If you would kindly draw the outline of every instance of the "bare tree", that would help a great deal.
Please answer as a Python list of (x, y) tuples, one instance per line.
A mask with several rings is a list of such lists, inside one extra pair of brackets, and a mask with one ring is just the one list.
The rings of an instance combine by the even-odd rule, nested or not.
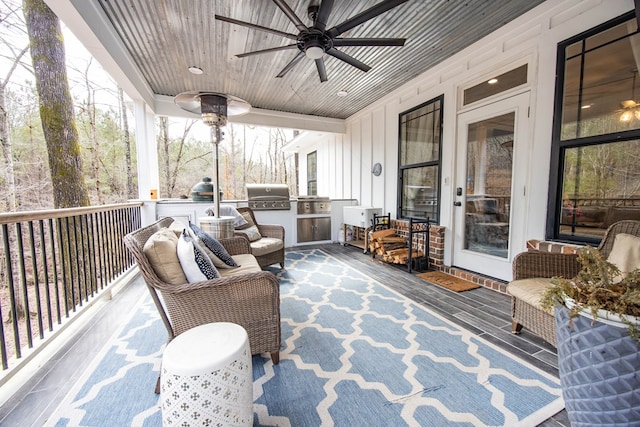
[[(0, 176), (2, 185), (0, 187), (4, 196), (5, 207), (4, 211), (15, 211), (17, 206), (16, 201), (16, 191), (14, 162), (12, 146), (10, 135), (9, 122), (7, 110), (6, 97), (7, 86), (16, 69), (21, 65), (24, 56), (28, 50), (29, 46), (27, 45), (21, 48), (16, 48), (10, 39), (3, 37), (0, 41), (4, 47), (3, 51), (10, 53), (7, 57), (11, 62), (9, 69), (0, 81), (0, 147), (3, 157), (3, 165)], [(19, 6), (12, 3), (2, 2), (3, 6), (3, 11), (0, 17), (0, 21), (5, 28), (17, 31), (22, 32)]]
[(29, 36), (32, 60), (35, 72), (36, 86), (39, 98), (41, 120), (48, 153), (55, 208), (64, 208), (90, 205), (89, 193), (84, 178), (78, 133), (76, 126), (72, 99), (70, 94), (65, 63), (65, 53), (62, 35), (58, 18), (42, 0), (23, 0), (23, 7)]
[(132, 167), (131, 144), (131, 140), (129, 131), (127, 111), (122, 88), (118, 87), (118, 95), (121, 117), (122, 136), (125, 147), (125, 162), (126, 166), (127, 182), (126, 186), (127, 190), (127, 197), (130, 199), (136, 198), (133, 182)]
[(187, 120), (185, 122), (182, 134), (179, 139), (173, 140), (169, 134), (169, 122), (167, 117), (163, 116), (159, 118), (159, 143), (164, 163), (164, 184), (169, 198), (175, 197), (176, 188), (180, 170), (184, 168), (192, 161), (202, 158), (204, 155), (188, 158), (186, 156), (186, 143), (193, 126), (198, 120)]
[(87, 118), (90, 159), (90, 170), (89, 175), (92, 180), (97, 199), (99, 204), (105, 204), (105, 200), (103, 195), (100, 174), (101, 165), (100, 142), (97, 130), (97, 116), (95, 96), (95, 89), (89, 77), (93, 57), (87, 61), (86, 68), (82, 71), (83, 81), (86, 91), (86, 98), (83, 110)]

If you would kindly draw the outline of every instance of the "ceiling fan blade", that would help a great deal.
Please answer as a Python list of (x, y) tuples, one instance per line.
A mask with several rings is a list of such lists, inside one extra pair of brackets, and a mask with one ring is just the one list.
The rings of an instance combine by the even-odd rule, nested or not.
[(314, 28), (324, 32), (327, 24), (328, 18), (332, 10), (333, 4), (333, 0), (322, 0), (314, 24)]
[(299, 51), (297, 55), (286, 65), (276, 77), (281, 78), (293, 68), (301, 59), (305, 57), (305, 56), (304, 52), (300, 51)]
[(325, 65), (322, 57), (317, 59), (315, 59), (315, 61), (320, 80), (322, 82), (328, 81)]
[(406, 39), (402, 38), (337, 38), (333, 40), (333, 45), (337, 47), (356, 46), (404, 46)]
[(408, 1), (409, 0), (385, 0), (362, 12), (347, 20), (342, 23), (335, 26), (326, 31), (331, 37), (335, 37), (387, 11)]
[(334, 48), (330, 48), (326, 53), (351, 65), (365, 72), (370, 71), (371, 67), (352, 57)]
[(254, 24), (246, 22), (223, 16), (219, 15), (215, 15), (215, 19), (226, 22), (242, 26), (275, 34), (294, 40), (297, 40), (297, 35), (288, 33)]
[(297, 44), (292, 44), (290, 45), (282, 46), (254, 51), (235, 55), (236, 57), (241, 58), (254, 55), (273, 52), (290, 49), (297, 48)]
[(299, 31), (305, 31), (309, 29), (300, 19), (284, 0), (272, 0), (285, 14), (294, 24)]

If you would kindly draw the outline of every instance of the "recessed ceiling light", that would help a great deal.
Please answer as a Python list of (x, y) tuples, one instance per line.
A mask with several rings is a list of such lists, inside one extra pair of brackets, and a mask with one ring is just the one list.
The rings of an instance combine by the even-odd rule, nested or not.
[(192, 74), (199, 75), (203, 74), (203, 70), (199, 67), (195, 66), (190, 66), (188, 69)]
[(499, 81), (497, 80), (499, 79), (493, 78), (489, 80), (488, 83), (489, 84), (495, 84)]
[(348, 95), (348, 92), (346, 90), (343, 90), (339, 91), (335, 94), (339, 97), (344, 97)]
[(587, 109), (591, 108), (593, 104), (585, 104), (587, 105), (583, 105), (582, 104), (581, 109)]

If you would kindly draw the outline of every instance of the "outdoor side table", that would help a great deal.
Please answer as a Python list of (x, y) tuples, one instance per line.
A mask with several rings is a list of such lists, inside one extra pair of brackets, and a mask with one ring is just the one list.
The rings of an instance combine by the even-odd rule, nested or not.
[(208, 234), (217, 239), (232, 238), (234, 235), (234, 227), (233, 222), (234, 218), (230, 216), (215, 217), (211, 216), (199, 217), (200, 228)]
[(163, 426), (171, 426), (222, 425), (227, 426), (248, 426), (253, 424), (253, 394), (251, 353), (246, 330), (238, 324), (223, 322), (202, 325), (191, 329), (174, 338), (167, 346), (163, 354), (161, 378), (161, 397)]

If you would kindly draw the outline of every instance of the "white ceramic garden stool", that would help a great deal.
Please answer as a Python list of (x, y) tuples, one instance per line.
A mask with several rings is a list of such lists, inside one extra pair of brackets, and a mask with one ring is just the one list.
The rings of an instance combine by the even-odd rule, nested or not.
[(202, 325), (191, 329), (181, 334), (168, 343), (163, 355), (161, 378), (161, 399), (163, 426), (253, 426), (253, 392), (251, 354), (246, 329), (234, 323), (219, 322)]

